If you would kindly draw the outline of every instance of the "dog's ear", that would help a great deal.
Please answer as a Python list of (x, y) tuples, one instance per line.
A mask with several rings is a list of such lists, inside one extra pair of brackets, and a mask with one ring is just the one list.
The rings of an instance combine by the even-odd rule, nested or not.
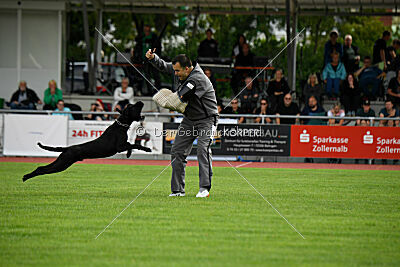
[(122, 113), (122, 111), (118, 108), (116, 108), (116, 111), (120, 113), (121, 115)]

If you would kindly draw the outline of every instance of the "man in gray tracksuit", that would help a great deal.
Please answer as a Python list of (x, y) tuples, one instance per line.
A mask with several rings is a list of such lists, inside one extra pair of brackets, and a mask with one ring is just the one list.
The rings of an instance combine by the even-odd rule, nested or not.
[(196, 197), (208, 197), (211, 186), (212, 172), (212, 163), (211, 146), (213, 138), (213, 134), (216, 129), (218, 118), (218, 114), (216, 97), (214, 89), (209, 79), (198, 64), (193, 65), (189, 58), (185, 55), (179, 55), (174, 58), (171, 63), (167, 63), (149, 49), (146, 56), (155, 67), (161, 71), (174, 75), (174, 85), (181, 100), (188, 104), (183, 114), (184, 118), (178, 128), (177, 134), (171, 152), (172, 171), (171, 186), (172, 196), (185, 196), (185, 169), (187, 161), (186, 159), (192, 148), (193, 141), (198, 137), (197, 148), (197, 154), (199, 165), (199, 185), (200, 189)]

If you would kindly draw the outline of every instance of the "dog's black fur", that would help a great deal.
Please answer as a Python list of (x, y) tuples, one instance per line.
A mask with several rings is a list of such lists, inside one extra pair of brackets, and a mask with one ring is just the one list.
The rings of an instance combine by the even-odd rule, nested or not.
[(63, 171), (76, 162), (91, 158), (102, 158), (111, 156), (119, 152), (127, 151), (127, 157), (129, 158), (133, 149), (139, 149), (147, 152), (151, 152), (151, 149), (137, 144), (131, 144), (127, 142), (127, 130), (133, 121), (140, 121), (144, 119), (141, 113), (144, 104), (140, 101), (134, 104), (128, 104), (122, 112), (118, 110), (121, 114), (116, 121), (106, 129), (100, 137), (92, 141), (69, 147), (50, 147), (37, 143), (43, 149), (56, 152), (62, 152), (56, 160), (48, 165), (39, 167), (31, 173), (24, 175), (23, 182), (35, 176), (54, 173)]

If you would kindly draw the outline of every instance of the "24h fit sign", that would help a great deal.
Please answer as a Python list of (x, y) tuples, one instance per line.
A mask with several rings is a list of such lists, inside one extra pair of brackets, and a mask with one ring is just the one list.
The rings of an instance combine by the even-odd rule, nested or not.
[(400, 128), (396, 127), (366, 127), (344, 126), (306, 126), (296, 125), (291, 127), (291, 150), (290, 155), (294, 157), (337, 158), (371, 158), (394, 159), (400, 159)]

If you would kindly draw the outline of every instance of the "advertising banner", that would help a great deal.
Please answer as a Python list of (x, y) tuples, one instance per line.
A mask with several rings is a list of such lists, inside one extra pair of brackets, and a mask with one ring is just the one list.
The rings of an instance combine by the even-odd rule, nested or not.
[(400, 159), (400, 128), (396, 127), (367, 127), (345, 126), (309, 126), (293, 125), (291, 129), (291, 143), (290, 156), (297, 157), (333, 158), (384, 159)]
[[(161, 132), (163, 127), (162, 123), (156, 122), (133, 122), (128, 132), (128, 142), (134, 144), (132, 143), (137, 143), (152, 149), (150, 153), (139, 150), (132, 150), (132, 154), (162, 154), (162, 136), (157, 137), (153, 134), (157, 132)], [(69, 121), (68, 141), (68, 145), (74, 145), (84, 143), (95, 139), (99, 137), (114, 121), (91, 121)]]
[[(290, 126), (270, 125), (249, 125), (243, 124), (239, 125), (235, 124), (219, 124), (211, 147), (214, 155), (258, 155), (281, 156), (289, 156), (290, 152)], [(164, 123), (164, 139), (163, 154), (169, 154), (173, 143), (177, 134), (179, 134), (178, 128), (179, 124), (173, 123)], [(192, 155), (196, 155), (197, 139), (193, 143)]]
[(58, 116), (40, 115), (4, 114), (4, 146), (3, 151), (4, 155), (15, 156), (57, 156), (61, 153), (47, 151), (42, 149), (37, 146), (37, 143), (40, 142), (45, 145), (52, 146), (67, 146), (67, 130), (68, 118), (65, 116)]

